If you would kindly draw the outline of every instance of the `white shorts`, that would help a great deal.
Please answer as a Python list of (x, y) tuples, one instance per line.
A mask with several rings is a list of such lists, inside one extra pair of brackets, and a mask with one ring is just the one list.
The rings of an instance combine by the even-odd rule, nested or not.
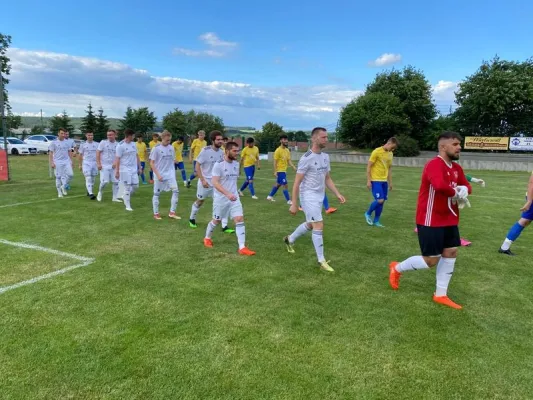
[(160, 182), (155, 176), (154, 183), (154, 193), (171, 191), (176, 190), (178, 190), (178, 186), (177, 183), (176, 178), (175, 176)]
[(98, 171), (97, 166), (96, 164), (84, 164), (86, 163), (82, 164), (82, 171), (84, 176), (87, 177), (92, 177), (98, 175)]
[(69, 162), (68, 164), (56, 164), (55, 172), (55, 176), (58, 178), (65, 177), (72, 177), (73, 175), (73, 171), (72, 166)]
[(323, 199), (314, 198), (316, 199), (311, 198), (305, 199), (300, 198), (301, 207), (305, 215), (306, 222), (310, 223), (323, 221), (322, 212), (323, 203)]
[(116, 170), (111, 167), (103, 167), (100, 171), (100, 179), (102, 183), (117, 183), (118, 181), (115, 176), (115, 171)]
[(139, 180), (138, 176), (137, 171), (133, 172), (127, 171), (120, 171), (120, 180), (123, 184), (128, 185), (137, 185), (139, 184)]
[(208, 188), (203, 187), (201, 180), (198, 180), (197, 187), (197, 199), (202, 200), (213, 197), (213, 187), (211, 186)]
[(243, 216), (243, 209), (242, 204), (238, 196), (236, 201), (231, 201), (226, 198), (218, 199), (214, 199), (213, 204), (213, 220), (220, 220), (224, 218), (234, 219), (234, 218)]

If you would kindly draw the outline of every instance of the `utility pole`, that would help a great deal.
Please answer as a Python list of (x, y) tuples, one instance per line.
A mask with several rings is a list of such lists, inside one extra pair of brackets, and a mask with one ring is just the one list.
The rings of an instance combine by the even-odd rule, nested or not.
[(1, 125), (3, 134), (4, 150), (6, 157), (7, 177), (10, 181), (10, 171), (8, 157), (7, 131), (6, 117), (5, 112), (5, 105), (4, 90), (3, 77), (0, 69), (0, 109)]

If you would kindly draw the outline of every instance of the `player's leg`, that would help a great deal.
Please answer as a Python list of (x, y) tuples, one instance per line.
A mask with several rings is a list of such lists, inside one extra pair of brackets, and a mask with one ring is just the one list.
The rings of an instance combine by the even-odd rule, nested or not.
[(283, 186), (283, 193), (285, 198), (287, 202), (287, 204), (292, 204), (289, 193), (288, 188), (288, 183), (286, 175), (284, 172), (281, 178), (281, 183)]
[(255, 194), (254, 180), (255, 172), (255, 166), (251, 166), (249, 171), (248, 178), (248, 186), (253, 199), (258, 199), (256, 195)]
[(204, 247), (213, 247), (212, 237), (213, 233), (217, 226), (221, 224), (222, 215), (228, 214), (229, 202), (222, 199), (217, 201), (213, 199), (213, 210), (212, 217), (211, 221), (207, 224), (204, 240)]
[(111, 175), (113, 170), (111, 169), (102, 168), (100, 171), (100, 180), (98, 192), (97, 197), (98, 202), (102, 201), (103, 195), (103, 191), (108, 182), (112, 182)]
[(190, 176), (188, 181), (188, 185), (190, 185), (191, 181), (196, 177), (195, 172), (196, 160), (193, 160), (193, 170)]
[(249, 183), (248, 177), (249, 171), (249, 167), (244, 167), (244, 170), (245, 180), (241, 186), (239, 191), (239, 195), (243, 197), (243, 193), (242, 192), (248, 187)]
[[(154, 174), (152, 169), (150, 168), (149, 174), (150, 178), (150, 184), (153, 184), (154, 182)], [(144, 167), (142, 167), (142, 173), (144, 177)], [(142, 163), (141, 164), (142, 166)], [(143, 181), (144, 183), (144, 180)]]
[(120, 183), (118, 179), (116, 177), (113, 169), (110, 169), (110, 181), (112, 184), (112, 196), (113, 194), (112, 201), (115, 202), (122, 202), (121, 198), (119, 196), (119, 189)]
[(375, 214), (374, 218), (373, 225), (379, 227), (383, 227), (383, 226), (380, 222), (380, 217), (382, 213), (384, 206), (385, 203), (388, 197), (388, 183), (386, 182), (379, 182), (381, 187), (381, 197), (378, 201), (378, 205), (375, 210)]
[(437, 303), (456, 309), (461, 309), (462, 307), (450, 299), (447, 295), (448, 287), (453, 274), (457, 255), (457, 248), (461, 246), (459, 230), (457, 226), (444, 228), (444, 248), (436, 269), (436, 290), (432, 299)]
[[(134, 211), (131, 207), (131, 196), (134, 190), (133, 188), (134, 184), (134, 179), (133, 181), (134, 176), (137, 177), (137, 174), (133, 174), (128, 172), (125, 172), (120, 174), (120, 179), (122, 183), (123, 181), (124, 187), (124, 196), (123, 198), (125, 207), (127, 211)], [(137, 182), (138, 184), (138, 179)]]
[(55, 176), (55, 180), (56, 188), (58, 193), (58, 197), (61, 198), (63, 197), (62, 185), (63, 185), (61, 177), (61, 167), (56, 165), (56, 167), (54, 171)]
[(72, 180), (74, 176), (73, 169), (72, 170), (72, 165), (70, 162), (66, 164), (65, 172), (66, 174), (66, 182), (65, 187), (66, 189), (70, 189), (70, 183)]
[(159, 211), (160, 198), (162, 182), (158, 181), (157, 179), (154, 183), (154, 187), (152, 200), (153, 210), (153, 215), (154, 219), (159, 220), (161, 220), (161, 217)]
[(326, 214), (330, 214), (336, 212), (338, 208), (330, 207), (329, 200), (327, 196), (327, 194), (325, 194), (323, 202), (323, 206), (326, 212)]
[(189, 221), (189, 226), (192, 228), (198, 228), (195, 220), (197, 214), (199, 210), (202, 206), (209, 192), (202, 185), (201, 181), (197, 181), (197, 195), (196, 193), (197, 200), (192, 204), (191, 211)]
[(381, 191), (382, 189), (380, 183), (381, 182), (372, 181), (371, 183), (371, 187), (372, 195), (374, 199), (371, 203), (368, 209), (365, 214), (365, 219), (368, 225), (373, 225), (372, 215), (378, 207), (379, 205), (378, 199), (379, 201), (382, 195)]
[(533, 207), (531, 207), (530, 210), (526, 211), (521, 214), (521, 218), (511, 227), (506, 237), (499, 250), (499, 253), (506, 254), (511, 256), (515, 255), (510, 249), (513, 242), (517, 240), (524, 228), (530, 225), (530, 224), (533, 219)]
[(179, 162), (177, 163), (177, 167), (181, 172), (181, 176), (184, 183), (184, 186), (187, 186), (187, 177), (184, 163), (183, 162)]
[(178, 216), (177, 217), (176, 213), (179, 197), (179, 190), (177, 182), (175, 178), (174, 176), (174, 178), (169, 180), (168, 185), (168, 190), (170, 190), (172, 194), (171, 197), (171, 203), (169, 212), (168, 217), (172, 219), (176, 219), (178, 220), (182, 218)]
[(246, 233), (244, 220), (242, 203), (238, 200), (230, 203), (229, 202), (228, 213), (235, 223), (235, 227), (239, 250), (238, 251), (240, 255), (250, 256), (255, 255), (255, 251), (250, 250), (246, 245)]
[(82, 172), (85, 178), (85, 182), (86, 186), (87, 194), (91, 199), (94, 199), (95, 197), (93, 193), (93, 183), (94, 185), (92, 173), (93, 173), (91, 166), (88, 166), (84, 165), (82, 169)]
[[(143, 184), (147, 184), (146, 180), (145, 179), (145, 175), (144, 171), (145, 171), (146, 162), (142, 161), (140, 162), (141, 166), (141, 174), (140, 172), (141, 179)], [(151, 179), (152, 179), (152, 175), (153, 173), (154, 172), (150, 171), (151, 175)]]
[(276, 183), (273, 187), (270, 193), (267, 197), (267, 200), (274, 201), (273, 197), (274, 197), (278, 190), (283, 184), (284, 177), (285, 173), (281, 172), (277, 172), (276, 177)]

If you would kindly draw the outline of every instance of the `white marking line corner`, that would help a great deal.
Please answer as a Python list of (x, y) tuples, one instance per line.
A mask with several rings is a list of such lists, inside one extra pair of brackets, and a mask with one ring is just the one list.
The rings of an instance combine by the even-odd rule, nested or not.
[(12, 242), (4, 239), (0, 239), (0, 244), (2, 244), (33, 250), (41, 251), (72, 259), (79, 261), (79, 263), (39, 276), (4, 287), (0, 287), (0, 295), (10, 290), (35, 283), (39, 281), (63, 274), (74, 269), (87, 266), (94, 262), (96, 259), (81, 256), (52, 249), (20, 242)]

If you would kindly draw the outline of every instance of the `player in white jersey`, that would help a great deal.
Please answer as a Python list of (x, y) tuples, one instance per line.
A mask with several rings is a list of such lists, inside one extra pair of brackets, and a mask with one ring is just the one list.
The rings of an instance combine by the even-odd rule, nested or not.
[(243, 209), (237, 187), (237, 182), (240, 170), (240, 166), (237, 160), (239, 149), (237, 143), (233, 142), (228, 142), (225, 148), (225, 154), (223, 160), (216, 163), (213, 168), (212, 173), (212, 185), (214, 189), (213, 198), (213, 216), (207, 227), (203, 245), (210, 248), (214, 246), (211, 238), (215, 229), (220, 223), (223, 216), (228, 216), (233, 219), (236, 225), (236, 233), (239, 247), (238, 254), (249, 256), (255, 255), (255, 252), (246, 247), (245, 240), (245, 227), (243, 215)]
[(171, 143), (171, 135), (169, 131), (165, 130), (161, 135), (161, 144), (157, 145), (151, 149), (149, 158), (151, 170), (154, 174), (154, 192), (152, 201), (154, 217), (157, 220), (161, 220), (159, 209), (159, 203), (160, 193), (170, 191), (172, 192), (170, 211), (168, 217), (174, 219), (182, 219), (176, 215), (176, 210), (178, 201), (179, 191), (176, 179), (174, 164), (175, 155), (175, 151)]
[(326, 186), (334, 193), (341, 203), (345, 203), (345, 199), (338, 191), (330, 175), (330, 164), (329, 155), (322, 152), (328, 141), (328, 136), (325, 128), (318, 127), (313, 129), (311, 138), (312, 144), (311, 150), (307, 152), (300, 158), (293, 187), (292, 198), (292, 204), (289, 212), (295, 216), (298, 212), (298, 198), (305, 214), (306, 222), (302, 223), (292, 234), (283, 238), (289, 253), (294, 253), (293, 243), (301, 236), (312, 230), (312, 239), (321, 269), (331, 272), (335, 271), (329, 265), (324, 256), (323, 239), (323, 228), (322, 207)]
[(86, 142), (81, 144), (79, 150), (79, 168), (82, 172), (85, 178), (86, 182), (87, 195), (92, 200), (97, 199), (93, 192), (93, 187), (95, 182), (95, 178), (98, 174), (98, 170), (96, 158), (96, 154), (99, 144), (93, 140), (94, 138), (93, 132), (86, 132)]
[(49, 164), (55, 169), (56, 187), (58, 193), (58, 197), (61, 198), (67, 194), (67, 186), (73, 176), (72, 161), (72, 154), (70, 151), (70, 144), (65, 138), (66, 130), (61, 128), (58, 133), (58, 139), (52, 142), (49, 148)]
[(123, 199), (127, 211), (132, 211), (130, 200), (131, 200), (131, 196), (139, 186), (139, 181), (138, 176), (141, 172), (141, 167), (139, 158), (137, 152), (137, 147), (133, 141), (134, 133), (131, 129), (124, 130), (125, 140), (117, 146), (115, 164), (116, 164), (115, 173), (115, 177), (121, 181), (124, 185), (124, 195)]
[[(211, 198), (213, 195), (213, 189), (211, 181), (212, 173), (213, 168), (216, 162), (223, 160), (224, 154), (222, 150), (220, 149), (223, 143), (223, 136), (221, 132), (217, 130), (210, 132), (211, 146), (207, 146), (202, 149), (196, 160), (195, 171), (197, 178), (198, 176), (197, 193), (197, 199), (192, 206), (189, 222), (189, 226), (192, 228), (197, 228), (196, 220), (196, 216), (200, 208), (207, 198)], [(227, 226), (228, 218), (225, 217), (222, 222), (223, 228)]]
[(115, 162), (116, 148), (118, 144), (116, 141), (116, 131), (111, 129), (107, 131), (107, 139), (100, 142), (96, 154), (97, 167), (100, 172), (100, 183), (97, 198), (98, 201), (102, 201), (103, 194), (103, 190), (108, 183), (113, 183), (112, 192), (113, 196), (112, 200), (115, 202), (122, 202), (117, 198), (118, 190), (118, 181), (115, 176)]

